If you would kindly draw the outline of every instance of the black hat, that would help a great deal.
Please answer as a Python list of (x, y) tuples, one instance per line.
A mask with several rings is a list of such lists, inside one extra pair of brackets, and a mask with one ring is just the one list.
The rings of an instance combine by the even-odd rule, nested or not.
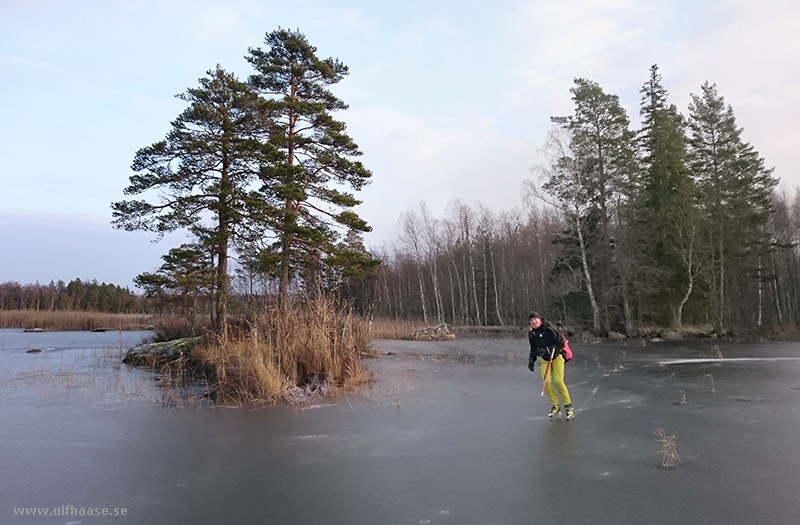
[(535, 318), (537, 318), (541, 319), (540, 313), (533, 311), (529, 314), (529, 320)]

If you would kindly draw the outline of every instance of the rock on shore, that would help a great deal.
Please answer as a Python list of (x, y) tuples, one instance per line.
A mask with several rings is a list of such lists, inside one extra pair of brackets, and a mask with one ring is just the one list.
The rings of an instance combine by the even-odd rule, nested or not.
[(140, 344), (128, 350), (122, 362), (134, 366), (143, 366), (150, 367), (159, 366), (179, 359), (189, 354), (193, 346), (203, 338), (199, 337), (193, 338), (183, 338), (165, 342), (147, 343)]

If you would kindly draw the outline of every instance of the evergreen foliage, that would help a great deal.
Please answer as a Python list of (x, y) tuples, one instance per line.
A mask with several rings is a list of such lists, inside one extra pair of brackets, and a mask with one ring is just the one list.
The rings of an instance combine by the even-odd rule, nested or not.
[(140, 313), (145, 309), (142, 299), (129, 289), (113, 284), (99, 283), (95, 280), (83, 281), (79, 278), (66, 283), (60, 280), (56, 282), (51, 281), (48, 285), (32, 284), (22, 284), (14, 282), (0, 283), (0, 310), (67, 311), (79, 311), (113, 313)]
[(756, 150), (741, 138), (742, 130), (737, 127), (732, 107), (725, 104), (724, 98), (717, 93), (716, 86), (705, 82), (701, 88), (701, 94), (692, 94), (689, 122), (690, 136), (689, 166), (704, 197), (700, 210), (706, 235), (705, 243), (710, 251), (710, 277), (711, 299), (714, 304), (714, 322), (719, 330), (725, 330), (731, 322), (740, 323), (751, 314), (733, 306), (739, 304), (747, 304), (756, 293), (754, 289), (759, 281), (763, 256), (770, 240), (765, 228), (771, 216), (771, 193), (778, 183)]
[(675, 105), (668, 103), (668, 92), (662, 85), (657, 65), (652, 65), (649, 79), (642, 88), (640, 141), (642, 154), (642, 171), (635, 215), (641, 268), (645, 271), (647, 286), (640, 289), (645, 294), (640, 303), (650, 306), (641, 316), (658, 324), (681, 328), (683, 307), (690, 296), (702, 265), (698, 260), (702, 258), (698, 252), (697, 192), (687, 165), (687, 153), (684, 119)]
[[(548, 163), (537, 168), (542, 185), (525, 180), (527, 209), (487, 214), (456, 202), (445, 219), (408, 220), (401, 245), (381, 254), (383, 262), (374, 285), (375, 313), (398, 318), (423, 318), (433, 312), (451, 324), (525, 324), (527, 311), (534, 308), (571, 330), (589, 329), (601, 335), (611, 330), (637, 335), (701, 325), (720, 334), (800, 325), (800, 189), (792, 195), (776, 194), (773, 174), (753, 146), (743, 141), (732, 110), (708, 82), (692, 98), (688, 119), (672, 103), (655, 64), (641, 90), (641, 129), (632, 130), (616, 96), (606, 94), (596, 82), (578, 78), (570, 91), (574, 105), (573, 115), (553, 118), (554, 127), (544, 148)], [(434, 229), (433, 235), (423, 235), (423, 223)], [(426, 238), (434, 239), (435, 247), (427, 247)]]
[(267, 50), (250, 49), (247, 58), (257, 72), (245, 83), (218, 66), (199, 81), (199, 86), (179, 96), (190, 105), (174, 122), (165, 139), (136, 152), (126, 195), (144, 195), (142, 199), (112, 203), (114, 227), (130, 230), (148, 230), (160, 235), (181, 229), (193, 236), (193, 242), (170, 251), (159, 271), (139, 275), (136, 281), (150, 297), (177, 297), (186, 311), (196, 312), (200, 295), (209, 297), (209, 317), (218, 337), (225, 339), (231, 292), (229, 260), (234, 254), (241, 260), (240, 275), (258, 275), (263, 280), (278, 279), (281, 299), (287, 300), (291, 283), (303, 284), (307, 291), (338, 287), (347, 279), (364, 276), (380, 262), (366, 251), (358, 235), (371, 229), (352, 209), (360, 202), (348, 190), (361, 190), (372, 174), (356, 159), (362, 153), (331, 113), (348, 107), (327, 89), (347, 75), (347, 68), (337, 60), (316, 58), (316, 50), (300, 32), (279, 30), (266, 34)]
[[(543, 184), (527, 181), (526, 209), (495, 212), (454, 202), (444, 220), (432, 217), (426, 206), (404, 213), (402, 244), (384, 249), (377, 259), (364, 247), (362, 234), (371, 229), (355, 212), (356, 192), (369, 182), (371, 174), (357, 159), (362, 154), (334, 113), (348, 108), (329, 88), (349, 74), (346, 66), (334, 58), (321, 59), (302, 33), (281, 29), (266, 34), (265, 49), (250, 49), (246, 58), (256, 72), (242, 83), (219, 67), (181, 97), (191, 105), (175, 122), (166, 139), (136, 153), (128, 195), (157, 194), (156, 203), (146, 199), (113, 203), (115, 226), (163, 233), (183, 228), (194, 236), (194, 242), (169, 251), (160, 269), (136, 278), (146, 293), (190, 312), (207, 309), (218, 332), (224, 334), (228, 300), (249, 307), (262, 296), (276, 293), (284, 302), (293, 291), (335, 290), (361, 313), (462, 324), (491, 325), (517, 324), (532, 307), (572, 329), (588, 328), (599, 335), (618, 330), (635, 336), (655, 327), (681, 329), (684, 324), (712, 324), (717, 331), (800, 323), (800, 256), (797, 236), (785, 232), (800, 232), (800, 197), (775, 195), (776, 179), (754, 147), (743, 140), (732, 110), (711, 84), (702, 84), (700, 95), (692, 95), (688, 119), (671, 102), (656, 64), (641, 89), (641, 128), (634, 131), (618, 97), (591, 80), (577, 77), (570, 91), (575, 109), (571, 115), (551, 118), (554, 126), (545, 148), (549, 163), (538, 168)], [(229, 285), (227, 260), (233, 253), (240, 259), (237, 290)]]
[(277, 234), (275, 241), (261, 249), (253, 259), (258, 269), (279, 277), (281, 297), (286, 298), (291, 280), (299, 274), (304, 274), (314, 287), (321, 284), (323, 266), (345, 267), (344, 274), (362, 272), (378, 263), (363, 250), (352, 249), (353, 243), (337, 243), (341, 229), (354, 233), (367, 232), (372, 229), (352, 209), (361, 202), (347, 190), (359, 191), (369, 182), (371, 174), (356, 158), (362, 154), (357, 145), (346, 133), (346, 124), (333, 118), (333, 112), (347, 109), (347, 105), (327, 89), (342, 80), (349, 69), (335, 58), (319, 59), (315, 49), (301, 32), (280, 29), (265, 35), (266, 50), (250, 49), (247, 58), (257, 72), (250, 77), (250, 84), (266, 98), (273, 124), (270, 142), (280, 153), (280, 162), (262, 165), (260, 174), (262, 205), (270, 229)]
[(121, 201), (112, 204), (115, 227), (131, 230), (148, 230), (161, 234), (179, 229), (187, 229), (196, 237), (198, 246), (210, 252), (214, 260), (214, 270), (212, 322), (218, 336), (225, 337), (229, 289), (228, 262), (230, 249), (236, 243), (244, 243), (252, 237), (260, 225), (251, 212), (259, 197), (251, 190), (251, 184), (258, 178), (262, 166), (275, 160), (275, 149), (268, 140), (271, 124), (268, 107), (249, 86), (217, 66), (200, 79), (200, 86), (178, 96), (191, 104), (172, 124), (172, 129), (165, 139), (137, 152), (132, 167), (135, 174), (130, 177), (130, 184), (125, 190), (125, 195), (138, 195), (155, 190), (159, 193), (155, 204), (145, 199)]
[[(624, 283), (631, 279), (624, 263), (617, 265), (614, 240), (622, 219), (623, 207), (630, 197), (631, 179), (636, 170), (635, 134), (630, 129), (630, 121), (617, 96), (606, 94), (598, 83), (578, 77), (571, 91), (575, 109), (572, 116), (551, 118), (561, 132), (561, 140), (567, 147), (550, 148), (552, 167), (542, 188), (547, 193), (555, 197), (570, 226), (564, 234), (577, 242), (562, 242), (565, 250), (562, 256), (576, 258), (582, 268), (585, 289), (592, 309), (592, 326), (595, 331), (608, 330), (609, 318), (613, 296), (624, 292)], [(570, 254), (570, 245), (578, 252)]]

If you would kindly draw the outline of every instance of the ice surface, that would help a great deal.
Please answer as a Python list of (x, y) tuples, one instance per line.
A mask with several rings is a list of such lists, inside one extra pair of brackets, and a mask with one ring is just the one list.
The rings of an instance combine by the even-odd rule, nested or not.
[[(566, 377), (577, 413), (574, 421), (549, 420), (538, 374), (527, 371), (527, 340), (459, 340), (447, 342), (374, 341), (379, 358), (367, 361), (378, 380), (364, 391), (299, 407), (190, 408), (164, 409), (152, 400), (159, 390), (147, 373), (113, 365), (115, 349), (96, 344), (98, 334), (81, 334), (84, 341), (50, 334), (13, 334), (0, 330), (0, 460), (5, 485), (0, 493), (0, 523), (101, 523), (88, 518), (14, 517), (14, 507), (126, 507), (127, 514), (104, 523), (296, 523), (355, 524), (704, 523), (796, 523), (800, 512), (800, 456), (796, 448), (800, 425), (800, 348), (797, 343), (731, 344), (707, 341), (649, 344), (640, 342), (587, 344), (570, 340), (576, 356), (566, 367)], [(675, 438), (680, 465), (663, 467), (657, 430)], [(42, 335), (53, 337), (42, 354), (24, 353)]]

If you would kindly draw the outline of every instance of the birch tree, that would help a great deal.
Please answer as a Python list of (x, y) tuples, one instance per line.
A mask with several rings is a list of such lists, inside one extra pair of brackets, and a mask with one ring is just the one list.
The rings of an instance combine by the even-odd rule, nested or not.
[(402, 213), (403, 234), (401, 240), (411, 251), (416, 270), (423, 321), (428, 323), (428, 315), (427, 300), (425, 290), (425, 281), (423, 275), (423, 253), (421, 225), (419, 218), (415, 212), (411, 210)]
[(567, 131), (562, 128), (557, 128), (551, 132), (544, 148), (545, 153), (551, 164), (540, 168), (542, 175), (547, 179), (540, 189), (530, 181), (525, 182), (527, 190), (533, 196), (549, 203), (564, 213), (569, 229), (565, 234), (573, 238), (576, 244), (586, 294), (590, 304), (592, 316), (592, 329), (598, 334), (601, 330), (601, 317), (600, 308), (594, 289), (592, 268), (590, 267), (586, 235), (592, 203), (590, 189), (587, 183), (592, 167), (579, 153), (570, 149), (570, 137)]
[(635, 165), (634, 135), (629, 126), (629, 120), (617, 96), (608, 94), (595, 82), (578, 77), (570, 91), (575, 109), (571, 116), (550, 118), (564, 133), (552, 135), (546, 150), (551, 160), (549, 180), (542, 186), (543, 190), (556, 197), (562, 210), (569, 215), (568, 220), (576, 229), (571, 234), (577, 242), (580, 261), (589, 294), (594, 331), (607, 331), (610, 324), (609, 311), (613, 303), (612, 293), (619, 279), (614, 263), (613, 242), (611, 231), (624, 184), (630, 177)]

